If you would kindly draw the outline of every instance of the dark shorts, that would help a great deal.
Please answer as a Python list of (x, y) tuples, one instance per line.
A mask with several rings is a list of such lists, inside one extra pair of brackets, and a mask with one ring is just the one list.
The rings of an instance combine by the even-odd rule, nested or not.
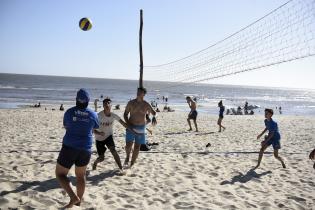
[(223, 114), (221, 115), (220, 113), (219, 118), (223, 118), (222, 119), (224, 118)]
[(198, 114), (196, 110), (192, 111), (191, 111), (188, 116), (188, 119), (191, 119), (196, 120), (197, 118), (197, 114)]
[(70, 169), (74, 163), (76, 167), (82, 167), (88, 165), (89, 162), (91, 157), (91, 152), (86, 150), (82, 150), (70, 147), (63, 144), (57, 160), (57, 163), (64, 167)]
[(278, 138), (271, 138), (267, 143), (268, 146), (272, 145), (274, 150), (277, 149), (281, 149), (280, 139)]
[[(97, 152), (99, 156), (104, 156), (105, 150), (106, 152), (106, 148), (107, 146), (107, 148), (114, 147), (115, 149), (115, 145), (112, 135), (111, 135), (108, 137), (103, 141), (100, 141), (96, 140), (96, 144)], [(105, 144), (106, 146), (105, 148)]]

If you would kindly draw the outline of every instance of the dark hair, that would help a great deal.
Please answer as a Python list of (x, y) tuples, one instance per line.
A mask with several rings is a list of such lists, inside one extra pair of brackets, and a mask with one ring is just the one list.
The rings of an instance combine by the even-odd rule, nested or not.
[(140, 87), (136, 90), (139, 91), (143, 91), (145, 95), (147, 92), (146, 88), (142, 87)]
[(103, 104), (106, 103), (111, 103), (111, 99), (110, 98), (106, 98), (103, 100)]
[(266, 112), (271, 113), (269, 114), (273, 115), (273, 110), (271, 109), (266, 108), (265, 111)]
[(223, 104), (222, 100), (221, 99), (218, 104), (218, 106), (224, 105)]
[(76, 101), (76, 107), (80, 109), (84, 109), (88, 107), (88, 102), (84, 103), (80, 103), (79, 101)]
[(190, 96), (186, 96), (186, 100), (191, 99), (191, 97)]

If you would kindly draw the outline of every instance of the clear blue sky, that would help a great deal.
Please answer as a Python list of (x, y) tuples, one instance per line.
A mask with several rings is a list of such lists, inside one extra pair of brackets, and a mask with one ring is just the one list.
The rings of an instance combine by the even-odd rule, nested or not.
[[(126, 1), (116, 0), (107, 1), (53, 0), (40, 1), (36, 0), (0, 0), (0, 72), (6, 73), (36, 74), (70, 76), (133, 79), (138, 79), (139, 63), (138, 36), (139, 30), (139, 9), (144, 9), (144, 26), (143, 37), (144, 65), (151, 65), (163, 63), (183, 57), (208, 46), (224, 38), (259, 18), (287, 1), (285, 0), (162, 0), (157, 1), (149, 0)], [(222, 78), (210, 81), (211, 83), (302, 88), (315, 88), (314, 80), (315, 76), (315, 58), (313, 57), (255, 71)], [(93, 28), (87, 32), (81, 31), (78, 26), (78, 21), (83, 17), (89, 17), (93, 23)], [(266, 72), (271, 76), (266, 78)]]

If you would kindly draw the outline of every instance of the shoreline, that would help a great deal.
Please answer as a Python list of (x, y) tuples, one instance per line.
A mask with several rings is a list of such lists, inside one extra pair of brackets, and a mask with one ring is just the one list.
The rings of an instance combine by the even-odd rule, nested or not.
[[(198, 116), (203, 115), (218, 116), (217, 111), (218, 113), (218, 108), (214, 108), (209, 111), (209, 109), (203, 109), (203, 106), (197, 108), (198, 114)], [(17, 103), (19, 104), (14, 107), (6, 107), (2, 108), (0, 104), (0, 110), (22, 109), (29, 108), (37, 108), (39, 107), (34, 107), (34, 104)], [(170, 104), (169, 106), (177, 112), (182, 113), (189, 113), (189, 108), (188, 110), (187, 104), (184, 103), (179, 105), (178, 104), (174, 105)], [(290, 116), (305, 117), (312, 116), (310, 117), (315, 117), (315, 115), (310, 115), (307, 113), (302, 114), (300, 113), (286, 113), (284, 110), (283, 114), (278, 114), (278, 110), (273, 109), (275, 113), (274, 116)], [(58, 111), (59, 111), (60, 104), (55, 103), (51, 103), (47, 104), (41, 104), (41, 108), (54, 109)], [(64, 106), (65, 110), (73, 106), (75, 106), (75, 102), (66, 102), (68, 103), (64, 103)], [(254, 116), (261, 116), (265, 115), (262, 113), (264, 113), (262, 108), (256, 110)], [(89, 104), (89, 108), (93, 110), (94, 110), (94, 103), (90, 102)], [(251, 115), (234, 115), (230, 114), (228, 115), (224, 114), (224, 116), (253, 116)], [(163, 111), (163, 105), (162, 104), (158, 106), (160, 109), (162, 113), (167, 113)], [(123, 110), (127, 103), (124, 105), (120, 105), (120, 110)], [(102, 108), (99, 102), (98, 107), (99, 105), (98, 112), (103, 109)], [(113, 108), (115, 104), (113, 104)]]

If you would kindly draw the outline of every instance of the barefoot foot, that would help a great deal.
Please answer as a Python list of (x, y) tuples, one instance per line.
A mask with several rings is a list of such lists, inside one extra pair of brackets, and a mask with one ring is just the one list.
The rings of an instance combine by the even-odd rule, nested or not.
[(72, 198), (69, 203), (65, 206), (63, 207), (66, 208), (72, 208), (73, 206), (78, 204), (79, 202), (80, 204), (80, 200), (79, 197), (74, 197), (76, 198)]

